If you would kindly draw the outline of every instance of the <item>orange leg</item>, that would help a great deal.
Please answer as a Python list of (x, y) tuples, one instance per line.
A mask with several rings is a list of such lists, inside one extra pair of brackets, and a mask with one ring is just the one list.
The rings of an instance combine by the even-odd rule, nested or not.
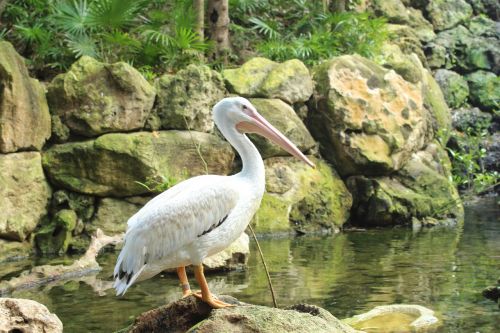
[(177, 272), (179, 279), (181, 283), (182, 292), (183, 294), (183, 298), (188, 296), (192, 294), (190, 287), (189, 282), (187, 278), (185, 267), (183, 266), (184, 267), (179, 267), (177, 268)]
[(203, 265), (195, 265), (194, 267), (195, 273), (195, 277), (201, 289), (201, 295), (198, 293), (193, 293), (193, 295), (199, 298), (213, 308), (221, 308), (234, 306), (234, 305), (223, 302), (214, 298), (211, 293), (204, 275), (203, 269)]

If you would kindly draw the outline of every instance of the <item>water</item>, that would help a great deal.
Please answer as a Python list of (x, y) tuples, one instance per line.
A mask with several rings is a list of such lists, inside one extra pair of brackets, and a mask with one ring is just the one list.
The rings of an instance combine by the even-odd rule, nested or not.
[[(262, 239), (260, 243), (268, 262), (280, 306), (303, 302), (315, 304), (325, 308), (340, 319), (367, 311), (375, 306), (396, 303), (410, 303), (419, 304), (435, 310), (445, 323), (437, 332), (499, 332), (500, 322), (500, 311), (495, 303), (482, 297), (481, 292), (483, 288), (494, 283), (500, 276), (500, 230), (499, 211), (493, 199), (485, 200), (466, 209), (466, 222), (463, 227), (449, 228), (433, 228), (416, 231), (406, 228), (384, 229), (342, 233), (334, 236), (312, 236), (292, 238)], [(110, 253), (102, 256), (100, 262), (106, 268), (99, 276), (47, 287), (41, 290), (17, 292), (13, 297), (24, 297), (38, 300), (58, 315), (65, 325), (65, 332), (112, 332), (128, 325), (134, 317), (144, 311), (164, 304), (179, 297), (180, 291), (175, 275), (163, 275), (136, 285), (122, 298), (116, 298), (111, 290), (107, 290), (116, 254)], [(247, 271), (213, 274), (207, 277), (214, 293), (229, 294), (249, 303), (272, 305), (264, 272), (253, 246)]]

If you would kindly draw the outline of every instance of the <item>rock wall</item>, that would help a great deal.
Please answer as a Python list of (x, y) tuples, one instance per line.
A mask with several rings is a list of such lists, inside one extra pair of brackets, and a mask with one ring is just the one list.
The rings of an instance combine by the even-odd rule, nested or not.
[[(31, 243), (42, 253), (60, 253), (85, 249), (91, 232), (100, 228), (111, 234), (122, 232), (128, 218), (153, 196), (185, 178), (205, 173), (228, 174), (239, 171), (239, 159), (214, 128), (211, 113), (212, 104), (224, 96), (236, 94), (248, 97), (261, 113), (317, 163), (317, 169), (309, 169), (263, 138), (251, 136), (265, 160), (267, 175), (266, 193), (260, 209), (252, 223), (258, 233), (336, 232), (347, 222), (363, 225), (383, 225), (406, 224), (419, 220), (459, 218), (462, 210), (458, 195), (450, 180), (450, 167), (445, 151), (436, 140), (437, 132), (448, 132), (452, 126), (450, 107), (469, 114), (468, 106), (477, 106), (483, 113), (497, 110), (498, 104), (498, 23), (477, 14), (491, 9), (490, 3), (477, 1), (368, 1), (368, 9), (389, 19), (391, 35), (377, 63), (352, 54), (335, 58), (310, 69), (297, 59), (279, 63), (262, 58), (253, 58), (238, 68), (226, 69), (219, 73), (205, 66), (191, 65), (175, 74), (164, 75), (152, 83), (145, 80), (137, 70), (125, 63), (106, 64), (83, 56), (66, 72), (48, 83), (46, 95), (40, 84), (29, 77), (23, 62), (8, 43), (0, 42), (0, 192), (5, 199), (0, 204), (9, 213), (0, 217), (0, 247), (16, 249), (16, 256)], [(6, 239), (18, 241), (21, 246), (6, 245)]]

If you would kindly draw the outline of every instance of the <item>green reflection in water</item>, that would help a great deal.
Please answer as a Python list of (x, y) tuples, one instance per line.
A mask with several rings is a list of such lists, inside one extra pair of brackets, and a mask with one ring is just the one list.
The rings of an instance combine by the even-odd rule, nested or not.
[[(405, 228), (370, 230), (362, 232), (348, 232), (334, 236), (269, 239), (259, 240), (267, 259), (280, 306), (303, 302), (313, 303), (326, 308), (340, 319), (367, 311), (375, 306), (396, 303), (411, 303), (423, 305), (437, 311), (445, 323), (438, 332), (494, 332), (500, 325), (500, 312), (495, 304), (481, 296), (482, 289), (496, 280), (500, 274), (500, 223), (498, 219), (498, 208), (493, 200), (488, 200), (468, 208), (464, 226), (455, 228), (434, 228), (415, 231)], [(62, 319), (66, 332), (111, 332), (127, 325), (140, 313), (180, 297), (180, 290), (175, 276), (163, 275), (136, 285), (122, 298), (116, 298), (111, 290), (107, 290), (116, 255), (109, 253), (102, 256), (101, 262), (105, 269), (99, 276), (68, 282), (63, 285), (49, 286), (40, 291), (27, 291), (15, 293), (14, 297), (24, 297), (37, 300), (46, 305)], [(213, 274), (208, 277), (209, 283), (214, 292), (230, 294), (248, 303), (272, 305), (263, 269), (257, 256), (252, 254), (247, 271)]]

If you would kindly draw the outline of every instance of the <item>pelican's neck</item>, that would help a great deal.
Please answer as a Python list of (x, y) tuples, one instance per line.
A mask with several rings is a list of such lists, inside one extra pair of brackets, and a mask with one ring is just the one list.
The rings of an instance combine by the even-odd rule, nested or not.
[(222, 133), (239, 154), (242, 161), (242, 169), (238, 176), (250, 179), (256, 186), (263, 188), (265, 187), (265, 170), (263, 161), (261, 156), (257, 149), (247, 136), (238, 132), (234, 127), (230, 127), (229, 129), (221, 130)]

